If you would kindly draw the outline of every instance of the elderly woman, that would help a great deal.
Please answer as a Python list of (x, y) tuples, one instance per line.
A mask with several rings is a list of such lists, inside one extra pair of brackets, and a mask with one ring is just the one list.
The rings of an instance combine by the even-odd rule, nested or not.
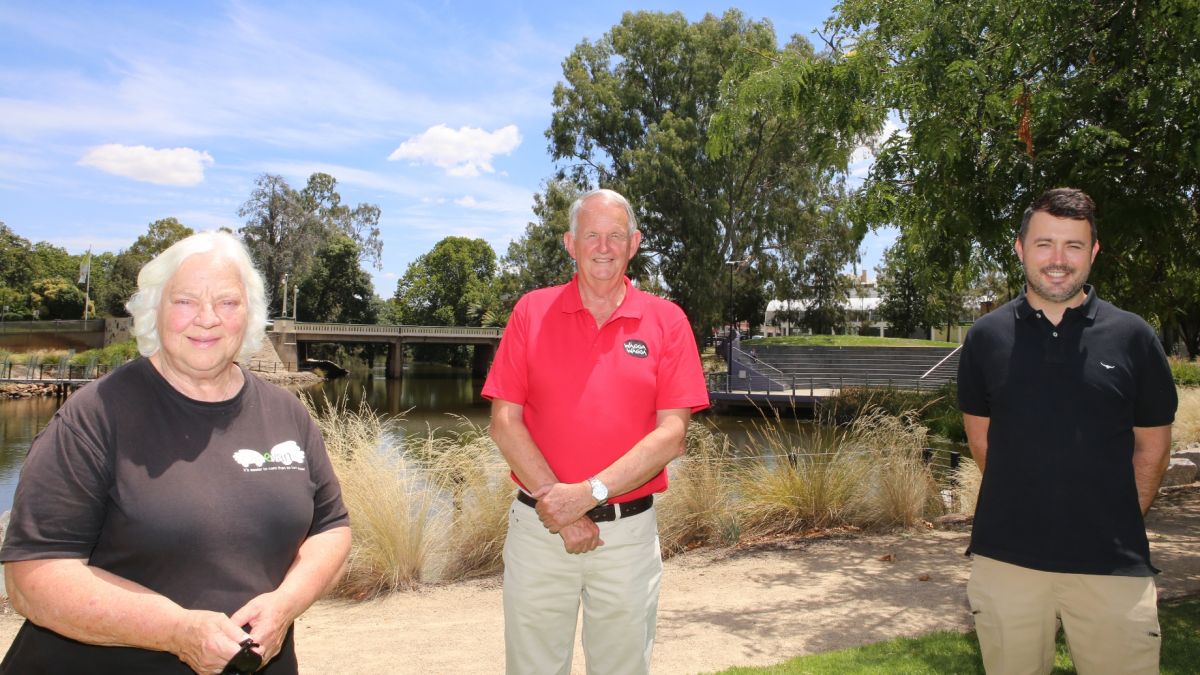
[(225, 233), (200, 233), (176, 243), (144, 267), (138, 277), (139, 289), (128, 304), (142, 356), (74, 394), (34, 441), (22, 470), (6, 540), (0, 554), (13, 607), (27, 618), (0, 667), (2, 673), (212, 673), (253, 671), (261, 655), (263, 673), (297, 673), (292, 622), (336, 582), (351, 547), (348, 516), (318, 428), (294, 395), (258, 379), (234, 361), (256, 351), (267, 324), (264, 283), (240, 241)]

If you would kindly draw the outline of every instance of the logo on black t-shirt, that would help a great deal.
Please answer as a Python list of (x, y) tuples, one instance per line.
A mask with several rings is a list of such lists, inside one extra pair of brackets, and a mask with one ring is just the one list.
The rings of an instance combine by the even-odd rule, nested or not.
[(289, 440), (277, 444), (266, 453), (262, 453), (251, 449), (240, 449), (233, 454), (233, 459), (248, 471), (253, 467), (257, 470), (263, 470), (264, 464), (271, 463), (283, 465), (278, 467), (268, 467), (268, 470), (281, 470), (285, 468), (292, 468), (293, 463), (299, 465), (294, 470), (304, 470), (305, 454), (296, 441)]
[(626, 353), (637, 358), (647, 358), (648, 354), (648, 348), (645, 342), (640, 340), (632, 339), (624, 342), (624, 348)]

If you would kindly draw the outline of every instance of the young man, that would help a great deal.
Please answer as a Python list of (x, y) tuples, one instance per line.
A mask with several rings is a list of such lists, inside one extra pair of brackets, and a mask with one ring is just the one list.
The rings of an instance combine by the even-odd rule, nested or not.
[(504, 603), (507, 672), (511, 675), (569, 674), (579, 605), (583, 604), (583, 641), (589, 673), (648, 674), (662, 567), (652, 495), (667, 489), (665, 465), (682, 454), (690, 414), (708, 406), (707, 390), (691, 327), (679, 306), (635, 289), (624, 274), (641, 241), (631, 206), (621, 195), (610, 190), (595, 190), (580, 197), (572, 206), (564, 243), (578, 267), (569, 284), (529, 292), (515, 306), (482, 394), (493, 401), (490, 432), (505, 457), (521, 490), (512, 508), (504, 554)]
[(988, 673), (1050, 673), (1053, 663), (1056, 620), (1061, 619), (1079, 673), (1157, 673), (1160, 643), (1153, 575), (1143, 517), (1153, 501), (1169, 458), (1171, 428), (1178, 399), (1164, 351), (1147, 322), (1100, 299), (1086, 280), (1099, 249), (1093, 201), (1080, 190), (1062, 188), (1043, 193), (1026, 211), (1015, 246), (1028, 282), (1023, 294), (980, 319), (968, 334), (960, 357), (958, 395), (971, 451), (983, 475), (969, 551), (974, 560), (967, 592)]

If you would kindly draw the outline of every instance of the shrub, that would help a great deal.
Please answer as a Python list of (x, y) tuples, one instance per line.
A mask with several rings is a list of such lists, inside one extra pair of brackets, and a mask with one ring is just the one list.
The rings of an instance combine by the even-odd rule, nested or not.
[(937, 484), (929, 467), (921, 457), (928, 440), (928, 431), (917, 420), (913, 412), (903, 416), (890, 415), (879, 409), (868, 409), (864, 415), (856, 420), (844, 442), (844, 447), (868, 459), (869, 470), (855, 497), (855, 518), (858, 525), (865, 527), (910, 527), (924, 521), (927, 516), (940, 513), (943, 508)]
[(441, 579), (447, 581), (495, 574), (501, 570), (503, 546), (507, 529), (508, 513), (513, 500), (514, 490), (507, 465), (498, 449), (483, 429), (460, 417), (456, 428), (447, 435), (439, 435), (431, 429), (423, 436), (409, 436), (405, 444), (406, 456), (420, 458), (426, 482), (437, 495), (440, 506), (438, 516), (447, 521), (447, 527), (439, 529), (444, 535), (435, 550)]
[(954, 474), (954, 481), (957, 487), (958, 511), (964, 514), (973, 515), (976, 507), (978, 494), (982, 478), (982, 473), (975, 461), (965, 456), (960, 463)]
[(715, 543), (729, 545), (736, 543), (740, 533), (732, 505), (731, 477), (733, 462), (733, 449), (727, 437), (718, 437), (712, 429), (697, 421), (692, 421), (687, 432), (685, 456), (669, 465), (670, 489), (656, 500), (661, 545), (664, 555), (670, 556), (694, 545)]
[(883, 388), (846, 387), (820, 407), (817, 418), (822, 424), (837, 425), (849, 425), (875, 407), (894, 417), (902, 417), (914, 411), (922, 423), (935, 434), (957, 442), (966, 442), (961, 415), (957, 407), (957, 392), (955, 383), (948, 383), (934, 390), (910, 390)]
[(1180, 386), (1200, 386), (1200, 362), (1192, 361), (1177, 357), (1170, 357), (1169, 361), (1175, 383)]
[(753, 534), (771, 534), (840, 525), (848, 521), (858, 487), (866, 478), (870, 466), (860, 455), (842, 449), (847, 430), (828, 426), (818, 426), (811, 435), (784, 433), (782, 423), (758, 428), (754, 434), (764, 452), (763, 456), (739, 471), (735, 478), (738, 516), (744, 530)]
[(1173, 441), (1177, 444), (1184, 445), (1191, 443), (1200, 442), (1200, 388), (1182, 388), (1178, 388), (1179, 403), (1174, 424), (1172, 430)]
[(352, 518), (352, 545), (346, 573), (334, 593), (357, 599), (371, 598), (390, 591), (415, 588), (427, 573), (436, 536), (432, 494), (400, 455), (397, 448), (383, 444), (383, 419), (363, 402), (356, 412), (347, 410), (344, 402), (327, 403), (319, 414), (308, 397), (303, 396), (324, 436), (331, 460), (341, 484), (343, 498)]

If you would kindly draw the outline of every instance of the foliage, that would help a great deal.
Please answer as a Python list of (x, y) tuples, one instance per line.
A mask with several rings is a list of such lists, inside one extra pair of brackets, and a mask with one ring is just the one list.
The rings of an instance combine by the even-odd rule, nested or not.
[[(919, 637), (908, 637), (842, 650), (793, 658), (783, 663), (762, 668), (738, 667), (720, 671), (720, 675), (889, 675), (896, 672), (917, 675), (939, 675), (943, 673), (967, 674), (984, 672), (977, 636), (974, 632), (966, 633), (940, 631)], [(1162, 602), (1159, 607), (1159, 618), (1163, 635), (1160, 665), (1162, 675), (1181, 675), (1194, 672), (1196, 660), (1200, 657), (1200, 598), (1187, 598), (1182, 600)], [(1061, 630), (1057, 642), (1054, 673), (1070, 673), (1075, 671)]]
[(62, 277), (53, 277), (36, 280), (32, 285), (31, 289), (36, 298), (40, 298), (40, 306), (42, 310), (40, 317), (46, 319), (82, 319), (85, 299), (85, 293), (70, 280)]
[(300, 321), (351, 323), (374, 323), (376, 319), (375, 308), (371, 302), (374, 296), (373, 284), (370, 277), (359, 265), (359, 252), (357, 244), (344, 234), (336, 233), (329, 237), (315, 253), (310, 270), (299, 284), (296, 315)]
[(898, 336), (911, 336), (920, 328), (929, 329), (931, 324), (926, 288), (928, 284), (924, 272), (929, 269), (920, 264), (918, 257), (904, 238), (900, 238), (884, 252), (882, 267), (877, 268), (877, 281), (881, 298), (879, 310), (882, 319), (889, 323), (891, 334)]
[(1192, 93), (1200, 89), (1200, 5), (1187, 0), (1147, 3), (1032, 0), (946, 3), (935, 0), (846, 0), (827, 26), (832, 59), (843, 67), (844, 79), (860, 83), (878, 110), (894, 110), (904, 128), (886, 136), (859, 201), (858, 218), (871, 225), (896, 224), (919, 250), (924, 264), (948, 274), (1000, 268), (1017, 282), (1021, 276), (1011, 247), (1023, 208), (1045, 189), (1066, 184), (1086, 190), (1098, 203), (1102, 251), (1091, 276), (1103, 296), (1160, 324), (1171, 342), (1180, 334), (1192, 355), (1200, 348), (1200, 223), (1196, 187), (1200, 182), (1200, 101)]
[[(7, 306), (6, 319), (33, 319), (36, 312), (37, 318), (82, 318), (85, 293), (82, 289), (75, 293), (68, 289), (77, 277), (83, 256), (73, 256), (64, 249), (45, 242), (30, 242), (0, 222), (0, 306)], [(49, 296), (42, 294), (43, 289)]]
[(1172, 429), (1172, 441), (1179, 446), (1185, 446), (1192, 443), (1200, 443), (1200, 388), (1192, 387), (1178, 387), (1179, 404)]
[(319, 220), (306, 210), (302, 196), (290, 187), (280, 175), (263, 174), (257, 179), (252, 194), (239, 210), (239, 215), (249, 219), (239, 231), (256, 264), (264, 275), (268, 293), (272, 298), (269, 315), (280, 315), (283, 305), (280, 296), (287, 277), (300, 278), (308, 271), (312, 252), (316, 251), (325, 232)]
[(1177, 385), (1184, 386), (1200, 386), (1200, 361), (1183, 359), (1176, 357), (1170, 357), (1169, 361), (1174, 381)]
[(450, 521), (439, 548), (441, 580), (456, 580), (495, 574), (502, 570), (502, 557), (509, 512), (513, 499), (513, 490), (508, 467), (499, 451), (483, 429), (460, 417), (456, 428), (444, 435), (430, 429), (425, 435), (416, 434), (405, 437), (405, 455), (419, 460), (427, 480), (445, 497), (451, 508), (443, 516)]
[(307, 396), (301, 396), (322, 432), (333, 467), (338, 476), (347, 509), (353, 514), (352, 545), (345, 575), (334, 592), (345, 597), (367, 599), (388, 592), (415, 588), (430, 573), (437, 530), (433, 508), (434, 492), (425, 489), (415, 472), (397, 457), (396, 449), (383, 444), (384, 420), (363, 403), (357, 411), (346, 410), (344, 401), (325, 404), (320, 411)]
[(0, 220), (0, 287), (6, 287), (17, 293), (29, 288), (38, 272), (29, 262), (31, 260), (32, 248), (29, 241), (14, 232)]
[(521, 295), (534, 289), (566, 283), (573, 274), (574, 264), (563, 243), (563, 236), (569, 228), (568, 214), (571, 203), (579, 196), (580, 190), (567, 180), (551, 180), (545, 184), (542, 192), (535, 194), (533, 210), (539, 221), (528, 223), (522, 236), (510, 242), (506, 254), (500, 261), (496, 287), (499, 310), (495, 315), (482, 320), (482, 325), (504, 325), (512, 308)]
[(663, 554), (668, 556), (698, 545), (732, 545), (738, 542), (740, 530), (733, 507), (732, 447), (727, 437), (720, 437), (702, 423), (694, 420), (689, 424), (686, 436), (686, 453), (669, 467), (670, 489), (656, 498), (656, 507), (659, 526), (659, 536)]
[(378, 206), (363, 203), (352, 209), (342, 204), (336, 189), (336, 179), (324, 173), (313, 173), (302, 191), (295, 191), (280, 175), (264, 174), (258, 178), (251, 196), (239, 210), (239, 215), (248, 219), (239, 231), (266, 280), (268, 292), (274, 296), (270, 310), (273, 316), (281, 312), (283, 304), (281, 296), (286, 278), (289, 285), (298, 284), (310, 274), (318, 251), (326, 241), (340, 233), (356, 243), (356, 268), (361, 259), (379, 265), (382, 248), (378, 225), (380, 214)]
[[(740, 261), (736, 273), (745, 278), (737, 293), (762, 293), (765, 282), (789, 283), (795, 288), (813, 284), (795, 278), (804, 274), (811, 243), (826, 238), (841, 244), (843, 264), (852, 256), (862, 232), (848, 227), (829, 206), (836, 199), (831, 168), (844, 168), (854, 144), (818, 131), (807, 118), (775, 107), (756, 108), (714, 136), (712, 126), (727, 103), (724, 93), (754, 70), (782, 57), (806, 64), (814, 58), (808, 41), (797, 36), (781, 51), (770, 23), (749, 21), (737, 9), (690, 24), (681, 13), (629, 12), (599, 40), (579, 43), (563, 63), (564, 81), (554, 88), (554, 114), (547, 134), (554, 159), (565, 162), (559, 175), (581, 186), (600, 185), (625, 193), (637, 210), (644, 254), (634, 259), (630, 274), (643, 282), (659, 276), (671, 299), (683, 306), (699, 336), (731, 315), (725, 261)], [(785, 248), (794, 264), (783, 265), (776, 261)], [(732, 306), (759, 305), (734, 299)]]
[(403, 277), (399, 280), (394, 298), (401, 307), (403, 321), (408, 324), (454, 326), (480, 326), (479, 316), (472, 316), (471, 306), (486, 305), (493, 293), (491, 284), (496, 268), (496, 254), (485, 240), (451, 236), (440, 240), (430, 252), (420, 256), (410, 264)]
[(822, 405), (817, 412), (818, 418), (823, 424), (836, 425), (848, 425), (875, 408), (893, 416), (902, 417), (912, 414), (935, 434), (954, 441), (965, 442), (965, 432), (957, 406), (956, 385), (951, 382), (935, 390), (916, 391), (912, 390), (851, 387), (844, 388)]
[(356, 262), (369, 262), (377, 269), (382, 269), (382, 243), (379, 226), (381, 210), (377, 204), (361, 203), (353, 208), (342, 204), (340, 194), (336, 191), (337, 181), (333, 176), (318, 171), (310, 176), (306, 186), (299, 195), (304, 210), (322, 223), (329, 234), (339, 233), (354, 241), (358, 255)]
[[(107, 281), (107, 289), (101, 294), (97, 294), (102, 310), (113, 316), (129, 316), (124, 306), (137, 289), (137, 277), (142, 267), (153, 258), (180, 240), (194, 234), (193, 230), (183, 225), (174, 216), (151, 222), (146, 233), (138, 237), (130, 247), (120, 252), (112, 259)], [(97, 261), (93, 257), (93, 271)]]

